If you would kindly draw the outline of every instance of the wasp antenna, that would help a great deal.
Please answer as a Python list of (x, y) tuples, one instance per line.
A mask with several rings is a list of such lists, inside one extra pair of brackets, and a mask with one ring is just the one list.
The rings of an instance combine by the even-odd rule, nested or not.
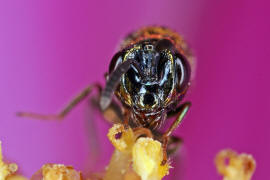
[(121, 76), (125, 73), (130, 69), (130, 65), (134, 62), (133, 61), (132, 59), (129, 59), (120, 64), (111, 74), (108, 80), (104, 89), (101, 94), (100, 105), (101, 109), (104, 111), (109, 105), (111, 101), (113, 92), (114, 92), (119, 84)]

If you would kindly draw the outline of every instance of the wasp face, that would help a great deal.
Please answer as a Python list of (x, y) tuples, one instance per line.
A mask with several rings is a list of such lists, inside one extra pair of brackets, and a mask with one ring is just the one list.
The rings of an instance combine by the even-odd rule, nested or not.
[(173, 45), (169, 40), (163, 39), (161, 40), (151, 39), (149, 40), (142, 41), (122, 51), (115, 56), (110, 67), (110, 71), (116, 68), (121, 63), (131, 59), (133, 62), (129, 69), (121, 78), (118, 95), (124, 103), (132, 108), (137, 112), (142, 112), (145, 114), (159, 112), (163, 111), (167, 106), (176, 101), (186, 87), (189, 81), (189, 66), (183, 57), (175, 50)]
[(164, 107), (165, 103), (168, 99), (174, 87), (173, 67), (173, 63), (170, 56), (165, 52), (158, 52), (155, 47), (153, 42), (143, 42), (137, 49), (127, 55), (127, 58), (133, 57), (137, 65), (132, 65), (131, 67), (125, 75), (122, 80), (124, 89), (129, 93), (131, 97), (132, 105), (137, 109), (145, 111), (151, 111)]

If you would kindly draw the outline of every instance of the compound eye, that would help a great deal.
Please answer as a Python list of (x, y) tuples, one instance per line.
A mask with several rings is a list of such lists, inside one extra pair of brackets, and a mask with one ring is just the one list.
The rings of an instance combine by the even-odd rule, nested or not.
[(182, 55), (178, 54), (176, 59), (175, 62), (176, 81), (177, 85), (177, 90), (178, 92), (182, 92), (188, 87), (190, 80), (190, 66), (188, 62)]

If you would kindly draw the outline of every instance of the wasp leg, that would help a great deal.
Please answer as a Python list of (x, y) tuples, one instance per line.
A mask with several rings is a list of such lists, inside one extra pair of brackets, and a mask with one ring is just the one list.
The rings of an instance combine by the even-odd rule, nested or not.
[(164, 165), (167, 161), (167, 150), (168, 140), (172, 133), (178, 126), (181, 122), (186, 114), (191, 104), (190, 102), (187, 102), (183, 104), (179, 107), (179, 114), (178, 116), (173, 123), (169, 128), (163, 135), (162, 139), (163, 155), (163, 160), (161, 164)]
[(171, 157), (175, 155), (177, 151), (180, 147), (182, 145), (183, 141), (182, 139), (176, 136), (170, 136), (168, 140), (167, 151), (168, 156), (172, 156)]
[(124, 115), (123, 123), (125, 128), (126, 130), (129, 126), (129, 120), (131, 116), (131, 111), (129, 109), (125, 108), (124, 109), (123, 111), (125, 112), (123, 113)]
[(172, 110), (168, 111), (167, 114), (167, 118), (170, 118), (175, 116), (178, 115), (178, 114), (182, 107), (182, 103), (181, 105)]
[[(168, 137), (167, 154), (167, 155), (172, 157), (173, 156), (177, 153), (176, 152), (182, 144), (183, 142), (182, 138), (172, 135)], [(154, 136), (157, 140), (162, 142), (163, 138), (162, 132), (158, 131), (154, 131), (152, 132)]]
[(136, 139), (137, 139), (142, 136), (147, 136), (145, 137), (153, 138), (153, 134), (152, 133), (149, 129), (141, 127), (136, 127), (138, 128), (134, 128), (133, 131), (135, 135)]
[(97, 88), (100, 92), (101, 90), (101, 86), (98, 84), (94, 84), (87, 87), (82, 91), (69, 103), (68, 104), (60, 113), (56, 114), (47, 115), (43, 114), (27, 112), (19, 112), (18, 111), (17, 116), (24, 117), (39, 119), (50, 120), (60, 120), (64, 118), (67, 114), (91, 93), (93, 88)]
[(86, 134), (88, 138), (89, 147), (91, 155), (91, 161), (88, 161), (92, 163), (88, 166), (95, 166), (96, 163), (101, 160), (100, 157), (103, 147), (99, 142), (99, 134), (97, 131), (97, 122), (95, 119), (97, 114), (102, 114), (104, 121), (110, 125), (117, 123), (123, 123), (123, 114), (121, 109), (117, 102), (113, 99), (112, 99), (110, 104), (106, 109), (102, 111), (102, 110), (99, 103), (100, 103), (100, 99), (102, 90), (101, 86), (99, 90), (95, 95), (91, 95), (88, 101), (87, 99), (87, 104), (90, 108), (87, 108), (87, 112), (86, 116), (85, 121)]
[(103, 116), (106, 121), (107, 122), (111, 124), (119, 123), (123, 123), (124, 119), (124, 116), (120, 107), (114, 100), (112, 100), (109, 106), (104, 110), (101, 109), (99, 104), (101, 93), (102, 92), (100, 92), (97, 97), (92, 97), (90, 100), (90, 106), (97, 110), (98, 112), (102, 113)]

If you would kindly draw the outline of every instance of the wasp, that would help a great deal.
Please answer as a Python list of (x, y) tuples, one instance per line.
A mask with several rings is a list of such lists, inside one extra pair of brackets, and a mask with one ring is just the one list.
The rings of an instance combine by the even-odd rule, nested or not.
[[(149, 26), (140, 29), (131, 33), (124, 39), (120, 45), (119, 51), (114, 55), (110, 63), (108, 71), (106, 75), (106, 84), (104, 88), (98, 83), (90, 85), (79, 94), (58, 114), (54, 115), (44, 115), (35, 113), (19, 112), (19, 116), (29, 117), (41, 119), (63, 119), (75, 106), (89, 95), (93, 89), (98, 89), (97, 105), (107, 120), (111, 122), (121, 122), (128, 126), (146, 128), (155, 133), (162, 143), (164, 151), (164, 156), (163, 165), (167, 160), (168, 143), (177, 142), (180, 140), (171, 135), (178, 126), (186, 114), (191, 104), (190, 102), (181, 103), (190, 85), (192, 56), (186, 43), (180, 35), (166, 27), (154, 26)], [(167, 130), (162, 135), (156, 133), (166, 119), (173, 116), (176, 116), (175, 120)]]

